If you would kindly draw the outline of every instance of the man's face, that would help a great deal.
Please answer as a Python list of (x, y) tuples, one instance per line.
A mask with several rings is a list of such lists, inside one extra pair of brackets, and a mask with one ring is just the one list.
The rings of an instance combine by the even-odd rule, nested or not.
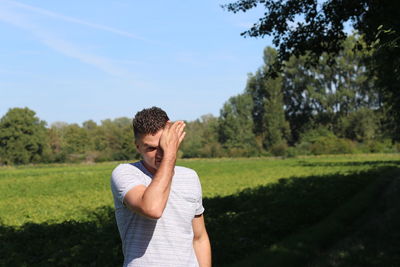
[(141, 155), (143, 159), (145, 166), (153, 175), (159, 167), (163, 156), (163, 152), (159, 145), (160, 138), (162, 134), (163, 130), (161, 129), (154, 135), (150, 134), (139, 136), (138, 140), (136, 140), (136, 146), (138, 151)]

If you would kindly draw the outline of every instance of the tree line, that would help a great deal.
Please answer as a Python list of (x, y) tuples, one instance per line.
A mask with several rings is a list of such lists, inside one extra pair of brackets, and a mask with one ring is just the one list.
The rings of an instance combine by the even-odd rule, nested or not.
[(400, 55), (400, 2), (395, 0), (382, 1), (378, 0), (359, 0), (353, 1), (331, 0), (297, 0), (293, 1), (275, 0), (236, 0), (232, 2), (221, 6), (232, 13), (246, 12), (255, 8), (263, 10), (262, 14), (249, 29), (242, 33), (242, 35), (252, 37), (261, 37), (270, 36), (274, 45), (278, 50), (278, 60), (269, 69), (266, 75), (273, 77), (282, 71), (284, 66), (294, 54), (296, 57), (305, 56), (305, 68), (316, 66), (321, 63), (321, 55), (325, 58), (328, 65), (334, 65), (338, 55), (348, 48), (342, 42), (349, 36), (348, 27), (350, 26), (362, 36), (359, 42), (353, 43), (352, 50), (366, 51), (364, 63), (368, 64), (368, 70), (374, 78), (374, 85), (380, 89), (380, 101), (384, 103), (386, 118), (385, 127), (392, 129), (391, 137), (400, 142), (400, 96), (399, 92), (400, 78), (400, 57), (395, 55)]
[(223, 145), (231, 150), (242, 151), (241, 154), (255, 154), (268, 151), (274, 154), (297, 153), (306, 154), (368, 152), (390, 150), (391, 144), (397, 134), (392, 125), (393, 119), (382, 99), (383, 91), (376, 85), (376, 78), (368, 68), (367, 60), (371, 51), (361, 51), (353, 49), (355, 43), (363, 42), (360, 37), (353, 35), (346, 39), (342, 44), (344, 49), (339, 52), (332, 64), (329, 54), (323, 53), (319, 58), (319, 62), (313, 66), (308, 65), (308, 55), (300, 56), (291, 56), (277, 75), (271, 76), (269, 71), (276, 62), (278, 54), (274, 48), (267, 47), (264, 52), (264, 65), (253, 74), (249, 75), (246, 87), (243, 93), (232, 97), (226, 102), (221, 110), (219, 121), (219, 139)]
[[(264, 64), (253, 73), (249, 73), (246, 86), (241, 94), (229, 98), (221, 108), (219, 116), (205, 115), (196, 120), (187, 122), (186, 137), (179, 152), (182, 158), (237, 156), (289, 156), (313, 154), (370, 152), (400, 152), (400, 145), (394, 142), (396, 133), (392, 126), (393, 120), (383, 101), (382, 91), (376, 83), (377, 78), (368, 69), (366, 62), (370, 52), (352, 49), (356, 43), (363, 42), (360, 37), (352, 35), (343, 42), (344, 49), (338, 53), (333, 65), (328, 54), (321, 54), (318, 64), (311, 67), (307, 65), (308, 55), (290, 57), (285, 63), (278, 75), (272, 76), (267, 73), (278, 59), (278, 53), (273, 47), (267, 47), (264, 51)], [(48, 127), (45, 121), (39, 119), (33, 110), (26, 108), (11, 108), (0, 120), (0, 164), (7, 165), (47, 162), (93, 162), (135, 159), (139, 157), (134, 145), (131, 119), (126, 117), (104, 120), (99, 124), (91, 120), (85, 121), (82, 125), (57, 122)]]

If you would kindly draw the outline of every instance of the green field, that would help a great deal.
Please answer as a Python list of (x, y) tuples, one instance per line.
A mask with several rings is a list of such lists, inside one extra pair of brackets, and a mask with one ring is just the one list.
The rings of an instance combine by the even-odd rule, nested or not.
[[(400, 239), (398, 227), (393, 227), (399, 218), (398, 178), (400, 174), (400, 154), (371, 154), (367, 155), (347, 155), (293, 158), (289, 159), (261, 158), (180, 160), (177, 164), (195, 169), (198, 173), (202, 182), (206, 221), (212, 243), (215, 266), (258, 266), (268, 263), (273, 266), (400, 266), (399, 241), (388, 239), (384, 230), (390, 226), (390, 235)], [(109, 185), (111, 172), (118, 162), (108, 162), (94, 165), (72, 164), (0, 167), (0, 266), (70, 266), (74, 265), (119, 266), (122, 259), (119, 236), (115, 227), (112, 208), (112, 198)], [(360, 237), (364, 237), (364, 249), (354, 251), (354, 243)], [(381, 233), (365, 239), (365, 234), (373, 227), (381, 229)], [(383, 260), (367, 264), (363, 261), (374, 255), (380, 255)], [(389, 240), (370, 248), (366, 245)], [(387, 260), (390, 265), (379, 265)], [(372, 220), (384, 216), (383, 220)]]

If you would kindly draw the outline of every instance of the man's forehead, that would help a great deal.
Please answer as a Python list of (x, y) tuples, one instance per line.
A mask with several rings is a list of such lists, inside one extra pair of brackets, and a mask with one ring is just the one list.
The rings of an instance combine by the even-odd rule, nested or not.
[(150, 142), (142, 141), (142, 144), (146, 147), (157, 147), (159, 143), (160, 142)]
[(163, 130), (161, 130), (154, 134), (147, 134), (140, 137), (139, 139), (142, 144), (146, 146), (158, 146), (160, 137), (161, 137), (162, 131)]

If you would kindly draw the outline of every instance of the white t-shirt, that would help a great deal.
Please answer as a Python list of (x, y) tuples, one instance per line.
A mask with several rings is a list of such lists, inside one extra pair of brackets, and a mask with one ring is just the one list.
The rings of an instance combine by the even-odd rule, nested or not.
[(172, 180), (170, 194), (164, 211), (160, 219), (157, 220), (148, 218), (130, 210), (124, 205), (123, 200), (127, 192), (135, 186), (140, 185), (149, 186), (153, 176), (140, 161), (132, 164), (121, 164), (113, 170), (111, 180), (111, 187), (114, 199), (115, 213), (118, 227), (122, 243), (124, 258), (124, 262), (123, 266), (138, 266), (153, 267), (168, 266), (197, 267), (198, 263), (194, 252), (193, 243), (193, 236), (192, 221), (195, 215), (199, 215), (204, 212), (204, 208), (202, 204), (202, 194), (200, 182), (198, 176), (195, 171), (188, 168), (176, 166)]

